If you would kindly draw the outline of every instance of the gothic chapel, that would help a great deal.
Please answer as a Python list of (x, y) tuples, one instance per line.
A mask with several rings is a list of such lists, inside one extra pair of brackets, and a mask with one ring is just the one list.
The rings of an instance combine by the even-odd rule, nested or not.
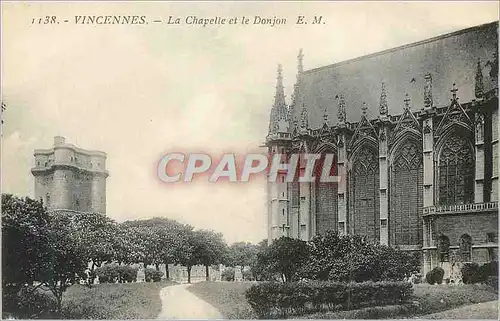
[(276, 92), (266, 142), (270, 154), (310, 153), (335, 155), (336, 171), (344, 183), (288, 183), (281, 179), (287, 172), (280, 172), (276, 183), (268, 183), (268, 241), (283, 236), (308, 240), (315, 235), (330, 230), (366, 236), (373, 241), (422, 254), (422, 273), (441, 265), (445, 270), (445, 278), (457, 276), (464, 261), (482, 263), (498, 259), (498, 22), (493, 22), (361, 57), (309, 70), (303, 70), (303, 53), (298, 54), (298, 72), (290, 105), (285, 102), (281, 65), (278, 69)]

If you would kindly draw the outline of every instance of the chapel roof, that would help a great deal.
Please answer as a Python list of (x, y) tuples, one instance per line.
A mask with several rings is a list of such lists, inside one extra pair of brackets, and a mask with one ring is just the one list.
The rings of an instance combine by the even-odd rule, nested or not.
[(455, 82), (461, 102), (468, 102), (475, 98), (475, 79), (478, 61), (483, 73), (485, 92), (497, 87), (497, 77), (490, 77), (491, 67), (499, 57), (495, 55), (498, 51), (498, 21), (465, 29), (406, 45), (302, 72), (294, 116), (299, 120), (302, 104), (307, 108), (310, 128), (318, 128), (323, 125), (325, 108), (331, 125), (337, 123), (337, 95), (345, 96), (347, 118), (347, 122), (358, 122), (361, 116), (361, 107), (364, 101), (368, 108), (367, 117), (371, 119), (379, 117), (379, 103), (382, 83), (386, 84), (388, 112), (391, 116), (403, 113), (405, 94), (409, 94), (413, 112), (422, 109), (424, 105), (424, 75), (430, 73), (432, 77), (433, 106), (440, 107), (449, 105), (451, 96), (450, 90)]

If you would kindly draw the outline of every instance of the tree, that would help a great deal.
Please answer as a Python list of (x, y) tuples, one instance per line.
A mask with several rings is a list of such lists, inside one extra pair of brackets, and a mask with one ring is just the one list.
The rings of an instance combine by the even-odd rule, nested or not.
[(120, 252), (128, 246), (134, 257), (134, 262), (138, 263), (142, 262), (147, 266), (153, 264), (159, 271), (159, 265), (164, 263), (166, 270), (166, 278), (169, 279), (169, 272), (168, 265), (177, 261), (176, 255), (182, 252), (187, 233), (191, 231), (192, 228), (167, 218), (156, 217), (151, 219), (143, 220), (128, 221), (121, 224), (120, 228), (122, 237), (121, 244), (122, 244)]
[(50, 262), (48, 259), (48, 254), (50, 250), (50, 217), (41, 202), (28, 198), (19, 198), (9, 194), (2, 194), (2, 286), (4, 293), (3, 307), (4, 311), (15, 311), (17, 299), (17, 294), (25, 284), (32, 285), (34, 281), (41, 281), (44, 269)]
[(199, 260), (197, 256), (195, 251), (199, 241), (199, 237), (197, 235), (193, 230), (193, 226), (186, 225), (182, 232), (179, 236), (181, 237), (180, 244), (175, 250), (174, 259), (174, 264), (178, 264), (186, 267), (188, 276), (188, 283), (192, 282), (191, 281), (191, 267), (199, 263)]
[(109, 263), (116, 257), (116, 238), (118, 235), (118, 227), (115, 221), (109, 218), (105, 214), (99, 213), (59, 211), (56, 214), (61, 220), (64, 215), (69, 223), (68, 227), (71, 231), (74, 241), (78, 243), (78, 246), (81, 250), (82, 259), (88, 262), (92, 262), (91, 271), (92, 275), (95, 268), (100, 266), (104, 263)]
[(260, 281), (268, 281), (273, 280), (274, 274), (268, 268), (270, 264), (267, 250), (268, 248), (268, 241), (269, 240), (265, 239), (261, 241), (256, 245), (256, 252), (255, 259), (250, 266), (252, 275), (254, 276), (255, 280)]
[(300, 273), (309, 256), (309, 249), (307, 243), (301, 240), (285, 237), (281, 237), (281, 238), (274, 240), (271, 245), (262, 249), (257, 256), (257, 267), (253, 269), (256, 270), (257, 274), (264, 272), (264, 277), (271, 277), (272, 274), (278, 274), (283, 282), (289, 282), (297, 280), (300, 278)]
[(354, 281), (358, 282), (369, 281), (392, 280), (401, 280), (405, 277), (413, 273), (417, 273), (419, 269), (419, 258), (415, 254), (398, 250), (390, 247), (369, 242), (364, 237), (353, 235), (341, 235), (334, 231), (330, 231), (324, 234), (315, 236), (309, 243), (310, 247), (310, 258), (308, 262), (304, 267), (302, 275), (310, 279), (321, 280), (332, 280), (345, 282)]
[[(231, 245), (228, 250), (228, 254), (226, 260), (226, 264), (233, 267), (240, 266), (241, 272), (243, 275), (243, 270), (245, 266), (251, 266), (255, 261), (257, 257), (258, 249), (256, 245), (250, 243), (242, 242), (238, 242)], [(267, 240), (266, 243), (267, 246)]]
[(206, 280), (209, 281), (209, 266), (222, 263), (223, 259), (226, 255), (227, 250), (227, 246), (223, 239), (222, 234), (207, 230), (201, 230), (199, 231), (195, 231), (193, 236), (195, 241), (194, 246), (194, 253), (195, 259), (199, 264), (203, 264), (205, 266)]
[(50, 224), (50, 236), (49, 241), (50, 249), (46, 259), (48, 263), (44, 268), (42, 278), (43, 282), (50, 290), (56, 299), (57, 305), (57, 309), (60, 313), (62, 306), (62, 296), (67, 288), (81, 279), (86, 279), (87, 276), (85, 272), (88, 262), (86, 255), (86, 250), (78, 238), (80, 237), (72, 228), (72, 218), (69, 216), (52, 213)]

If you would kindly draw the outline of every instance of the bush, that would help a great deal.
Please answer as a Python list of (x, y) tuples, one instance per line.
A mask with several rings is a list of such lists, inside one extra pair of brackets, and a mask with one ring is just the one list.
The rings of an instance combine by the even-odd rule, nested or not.
[(497, 277), (498, 275), (498, 264), (497, 260), (492, 262), (486, 263), (479, 267), (478, 272), (478, 278), (480, 282), (485, 282), (491, 277)]
[(28, 319), (41, 318), (53, 318), (58, 316), (57, 312), (57, 304), (55, 298), (52, 293), (48, 290), (40, 287), (36, 288), (32, 286), (22, 286), (21, 288), (13, 289), (10, 291), (4, 291), (3, 296), (3, 318), (8, 317), (8, 312), (16, 318)]
[(221, 279), (224, 281), (234, 281), (235, 279), (235, 273), (234, 269), (229, 267), (229, 268), (224, 269), (221, 274)]
[(144, 271), (145, 277), (145, 281), (148, 282), (160, 282), (163, 275), (163, 272), (157, 270), (152, 268), (146, 268)]
[(99, 278), (99, 283), (115, 283), (117, 282), (122, 283), (126, 282), (130, 283), (131, 282), (135, 282), (137, 278), (137, 269), (129, 266), (113, 265), (105, 265), (96, 269), (95, 268), (95, 273)]
[(136, 282), (137, 278), (137, 273), (138, 269), (128, 266), (120, 266), (118, 267), (119, 275), (119, 282), (121, 283), (128, 282), (126, 283)]
[(444, 272), (444, 270), (440, 267), (436, 267), (430, 271), (426, 274), (426, 279), (427, 283), (432, 284), (441, 284), (443, 280)]
[(254, 279), (253, 276), (252, 272), (249, 270), (243, 270), (242, 276), (244, 281), (250, 281)]
[(357, 283), (323, 282), (291, 282), (283, 283), (267, 282), (254, 285), (247, 290), (245, 295), (248, 302), (258, 317), (263, 318), (285, 318), (289, 315), (302, 315), (308, 313), (343, 310), (350, 310), (364, 307), (404, 303), (410, 298), (413, 292), (412, 284), (405, 282), (371, 282)]
[(497, 293), (498, 291), (498, 285), (499, 279), (498, 281), (498, 276), (489, 276), (485, 283), (489, 286), (493, 288)]
[(478, 283), (479, 281), (479, 265), (476, 263), (466, 263), (462, 266), (461, 270), (462, 278), (463, 283), (468, 284)]

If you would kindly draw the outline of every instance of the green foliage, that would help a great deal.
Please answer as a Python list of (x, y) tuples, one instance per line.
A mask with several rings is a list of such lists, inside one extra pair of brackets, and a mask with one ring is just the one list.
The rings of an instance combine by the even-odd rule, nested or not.
[(2, 283), (3, 287), (17, 287), (13, 291), (18, 292), (22, 285), (26, 283), (30, 284), (36, 280), (41, 280), (41, 275), (48, 263), (47, 258), (50, 248), (50, 217), (42, 203), (28, 198), (19, 198), (9, 194), (2, 194)]
[(234, 281), (235, 279), (235, 272), (234, 268), (228, 267), (224, 269), (221, 274), (221, 279), (224, 281)]
[(488, 262), (480, 266), (476, 263), (465, 263), (461, 269), (462, 277), (463, 282), (467, 284), (492, 282), (488, 280), (492, 277), (498, 277), (498, 264), (497, 260), (492, 262)]
[[(50, 318), (57, 317), (57, 303), (51, 292), (41, 287), (28, 286), (23, 285), (17, 293), (11, 293), (6, 296), (5, 289), (4, 291), (3, 312), (4, 310), (3, 318), (8, 318), (9, 316), (5, 312), (10, 313), (19, 318), (25, 319), (44, 318)], [(12, 300), (12, 302), (8, 302), (8, 309), (5, 308), (6, 299)]]
[(462, 278), (463, 283), (468, 284), (476, 283), (479, 282), (479, 265), (476, 263), (466, 263), (462, 266), (461, 270)]
[(413, 292), (412, 285), (406, 282), (373, 282), (355, 283), (316, 281), (312, 282), (289, 282), (283, 283), (267, 282), (254, 285), (246, 291), (246, 297), (254, 312), (261, 318), (285, 318), (291, 315), (302, 315), (322, 311), (350, 310), (362, 307), (403, 303), (409, 300)]
[(498, 277), (498, 261), (493, 261), (484, 264), (480, 266), (478, 271), (479, 275), (479, 279), (482, 283), (483, 282), (487, 281), (490, 277)]
[(398, 250), (387, 246), (371, 243), (359, 236), (353, 235), (341, 235), (335, 231), (330, 231), (324, 234), (315, 236), (309, 243), (310, 249), (310, 257), (302, 272), (303, 277), (315, 280), (330, 280), (347, 282), (352, 281), (360, 282), (371, 281), (394, 280), (402, 280), (411, 274), (419, 272), (420, 260), (417, 253), (412, 253)]
[(111, 264), (109, 265), (105, 265), (96, 269), (95, 272), (98, 277), (100, 283), (126, 283), (135, 282), (137, 278), (137, 273), (138, 269), (129, 266), (121, 265)]
[(444, 272), (444, 270), (440, 267), (436, 267), (430, 271), (426, 274), (426, 280), (428, 284), (441, 284), (443, 280)]
[(254, 277), (252, 273), (251, 270), (243, 270), (242, 275), (243, 280), (247, 281), (251, 281), (255, 278)]
[(258, 248), (256, 245), (250, 243), (242, 242), (238, 242), (232, 244), (228, 249), (224, 264), (228, 266), (233, 266), (231, 267), (240, 266), (242, 267), (247, 266), (251, 266), (256, 259)]
[(115, 241), (117, 234), (117, 224), (103, 213), (76, 212), (62, 211), (58, 211), (54, 214), (69, 224), (67, 227), (71, 232), (72, 241), (81, 249), (80, 254), (82, 259), (86, 262), (92, 262), (94, 266), (101, 266), (103, 263), (112, 261), (116, 256), (116, 246)]
[(150, 268), (146, 268), (145, 270), (144, 268), (145, 280), (147, 282), (160, 282), (163, 275), (163, 272), (159, 271), (155, 269)]
[(262, 251), (258, 253), (256, 262), (252, 268), (255, 275), (263, 279), (273, 279), (276, 274), (285, 282), (291, 282), (300, 278), (300, 272), (309, 257), (309, 248), (306, 242), (300, 240), (287, 237), (281, 237), (281, 238), (274, 240), (270, 246), (262, 247)]

